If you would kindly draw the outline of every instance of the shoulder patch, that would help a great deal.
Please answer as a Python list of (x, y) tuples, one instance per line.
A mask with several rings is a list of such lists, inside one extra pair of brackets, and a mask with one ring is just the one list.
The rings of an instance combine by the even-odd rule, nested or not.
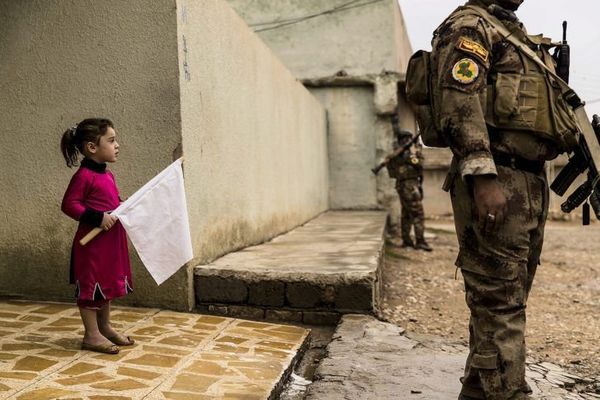
[(488, 61), (489, 53), (482, 45), (470, 39), (463, 37), (459, 39), (458, 47), (459, 49), (476, 56), (480, 59), (485, 63)]
[(460, 83), (465, 84), (469, 84), (475, 81), (479, 75), (479, 67), (477, 63), (473, 60), (469, 58), (464, 58), (455, 63), (452, 69), (452, 77)]

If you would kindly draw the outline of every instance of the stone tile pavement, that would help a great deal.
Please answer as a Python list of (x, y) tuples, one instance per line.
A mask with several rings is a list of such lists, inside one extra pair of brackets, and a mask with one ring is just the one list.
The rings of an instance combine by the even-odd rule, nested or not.
[(187, 400), (214, 399), (272, 399), (282, 383), (281, 378), (290, 367), (308, 338), (309, 331), (299, 327), (153, 309), (114, 307), (112, 320), (116, 328), (136, 339), (136, 344), (132, 348), (122, 347), (119, 355), (108, 355), (80, 350), (82, 327), (77, 308), (68, 304), (13, 301), (0, 301), (0, 399), (34, 400), (67, 399), (104, 400), (148, 399)]

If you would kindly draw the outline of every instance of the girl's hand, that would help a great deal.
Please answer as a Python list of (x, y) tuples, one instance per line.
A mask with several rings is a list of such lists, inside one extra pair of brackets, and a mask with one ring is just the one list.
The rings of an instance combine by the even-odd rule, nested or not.
[(100, 227), (101, 228), (106, 231), (110, 229), (117, 221), (118, 219), (117, 217), (105, 212), (103, 216), (103, 218)]

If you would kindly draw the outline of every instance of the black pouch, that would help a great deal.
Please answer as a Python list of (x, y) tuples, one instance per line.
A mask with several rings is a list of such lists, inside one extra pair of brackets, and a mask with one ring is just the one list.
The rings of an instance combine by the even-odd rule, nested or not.
[(406, 78), (406, 93), (408, 101), (413, 105), (422, 140), (425, 145), (431, 147), (448, 147), (435, 123), (433, 103), (433, 98), (431, 88), (430, 52), (420, 50), (413, 54), (409, 61)]

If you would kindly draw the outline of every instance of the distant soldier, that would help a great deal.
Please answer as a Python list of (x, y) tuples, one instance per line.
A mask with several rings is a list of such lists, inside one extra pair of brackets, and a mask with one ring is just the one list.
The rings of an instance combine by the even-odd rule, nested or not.
[[(386, 166), (390, 177), (396, 179), (396, 188), (401, 202), (401, 225), (402, 247), (412, 247), (426, 251), (433, 251), (425, 240), (424, 235), (424, 211), (422, 203), (423, 197), (422, 183), (423, 179), (423, 157), (420, 142), (414, 141), (412, 132), (400, 130), (395, 114), (392, 118), (392, 124), (394, 131), (394, 151), (405, 146), (413, 140), (414, 144), (401, 153), (390, 159)], [(411, 230), (414, 225), (415, 243), (411, 237)]]

